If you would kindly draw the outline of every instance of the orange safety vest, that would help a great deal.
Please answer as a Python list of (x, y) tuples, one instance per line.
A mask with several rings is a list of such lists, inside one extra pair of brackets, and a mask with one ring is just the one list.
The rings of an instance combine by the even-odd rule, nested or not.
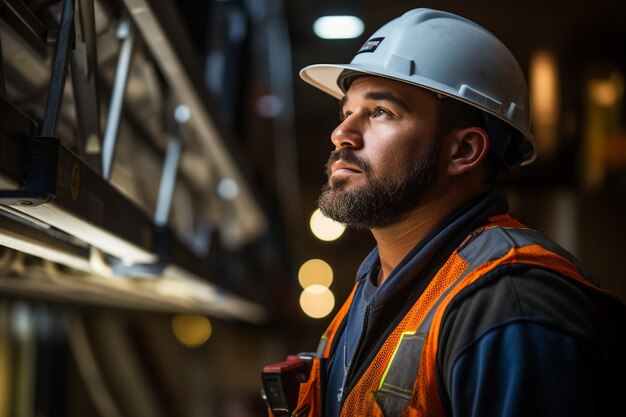
[[(466, 287), (497, 268), (518, 263), (534, 265), (551, 270), (567, 278), (575, 280), (598, 291), (603, 291), (591, 285), (565, 251), (534, 230), (529, 229), (506, 214), (490, 218), (490, 224), (473, 232), (451, 255), (433, 278), (417, 301), (387, 338), (365, 372), (345, 398), (340, 417), (371, 416), (432, 417), (445, 416), (439, 396), (436, 379), (436, 359), (440, 328), (447, 305)], [(320, 375), (320, 359), (314, 359), (309, 380), (300, 385), (298, 404), (292, 415), (298, 417), (318, 417), (322, 415)], [(328, 359), (337, 330), (347, 314), (356, 290), (356, 285), (349, 297), (337, 314), (322, 337), (317, 356)]]

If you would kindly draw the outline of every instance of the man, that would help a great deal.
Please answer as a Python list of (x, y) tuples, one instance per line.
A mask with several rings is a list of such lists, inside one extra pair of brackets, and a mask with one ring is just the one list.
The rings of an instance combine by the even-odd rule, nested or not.
[(572, 256), (554, 243), (508, 216), (506, 198), (491, 189), (496, 174), (532, 162), (535, 154), (530, 128), (527, 86), (518, 64), (503, 44), (483, 28), (454, 14), (417, 8), (381, 27), (360, 49), (350, 65), (313, 65), (301, 71), (302, 79), (340, 99), (341, 121), (330, 137), (335, 147), (327, 166), (329, 178), (318, 203), (326, 215), (349, 226), (370, 229), (378, 244), (359, 268), (355, 288), (323, 337), (308, 380), (300, 385), (294, 416), (603, 416), (616, 414), (617, 394), (623, 392), (624, 306), (617, 298), (597, 288)]

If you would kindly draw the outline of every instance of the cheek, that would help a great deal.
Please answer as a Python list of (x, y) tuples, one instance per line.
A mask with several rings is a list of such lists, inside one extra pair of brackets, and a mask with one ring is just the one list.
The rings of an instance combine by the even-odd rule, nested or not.
[(368, 145), (365, 151), (375, 171), (377, 167), (385, 170), (376, 174), (377, 176), (384, 175), (388, 172), (397, 172), (412, 164), (426, 150), (426, 143), (430, 140), (418, 126), (413, 125), (398, 129), (378, 129), (372, 137), (372, 140), (366, 141)]
[(396, 146), (391, 147), (376, 153), (372, 159), (372, 163), (374, 168), (373, 172), (375, 177), (380, 179), (385, 178), (389, 179), (394, 178), (400, 178), (404, 176), (407, 170), (411, 169), (414, 165), (416, 160), (419, 156), (419, 153), (414, 146), (396, 144)]
[(419, 156), (422, 150), (416, 140), (408, 139), (396, 141), (392, 146), (385, 147), (386, 149), (380, 151), (380, 160), (392, 165), (403, 165), (408, 161), (413, 161)]

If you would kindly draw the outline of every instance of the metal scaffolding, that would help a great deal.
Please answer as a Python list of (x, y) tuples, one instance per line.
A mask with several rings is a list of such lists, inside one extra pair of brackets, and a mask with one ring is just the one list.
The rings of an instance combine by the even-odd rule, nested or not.
[[(88, 294), (89, 301), (107, 305), (127, 305), (146, 309), (197, 311), (254, 321), (263, 320), (263, 308), (215, 285), (209, 251), (199, 249), (188, 243), (196, 239), (208, 241), (217, 232), (224, 247), (237, 247), (260, 236), (267, 221), (226, 144), (229, 134), (220, 122), (213, 102), (206, 92), (184, 36), (170, 27), (179, 27), (172, 4), (166, 1), (128, 0), (119, 3), (90, 0), (65, 0), (43, 12), (31, 9), (21, 0), (0, 0), (0, 244), (80, 271), (86, 278), (78, 281), (60, 270), (54, 279), (40, 279), (38, 283), (0, 278), (0, 288), (18, 292), (34, 292), (68, 300), (84, 301), (81, 294)], [(127, 171), (129, 176), (147, 175), (145, 165), (140, 164), (141, 155), (127, 155), (135, 136), (141, 137), (146, 148), (151, 149), (160, 176), (153, 177), (154, 190), (127, 191), (117, 184)], [(44, 87), (46, 100), (40, 99), (43, 81), (20, 64), (15, 51), (20, 51), (39, 73), (43, 67), (49, 78)], [(217, 184), (225, 179), (234, 183), (236, 192), (226, 197), (217, 194)], [(191, 220), (179, 215), (188, 227), (177, 226), (170, 216), (175, 211), (191, 213)], [(125, 164), (118, 162), (122, 144), (126, 144)], [(141, 192), (156, 196), (141, 199)], [(177, 192), (185, 198), (177, 202)]]

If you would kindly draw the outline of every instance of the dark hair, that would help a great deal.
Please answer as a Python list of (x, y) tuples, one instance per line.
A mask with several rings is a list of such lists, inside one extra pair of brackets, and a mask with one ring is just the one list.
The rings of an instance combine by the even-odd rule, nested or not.
[[(477, 127), (487, 131), (484, 113), (480, 110), (470, 105), (458, 100), (437, 94), (438, 114), (438, 118), (436, 130), (437, 137), (441, 138), (453, 130), (471, 127)], [(498, 171), (497, 164), (491, 153), (485, 158), (485, 182), (490, 185), (494, 185)]]
[(482, 129), (486, 129), (484, 117), (482, 111), (470, 105), (458, 100), (437, 94), (438, 116), (437, 130), (439, 134), (446, 134), (453, 130), (471, 127), (478, 127)]

